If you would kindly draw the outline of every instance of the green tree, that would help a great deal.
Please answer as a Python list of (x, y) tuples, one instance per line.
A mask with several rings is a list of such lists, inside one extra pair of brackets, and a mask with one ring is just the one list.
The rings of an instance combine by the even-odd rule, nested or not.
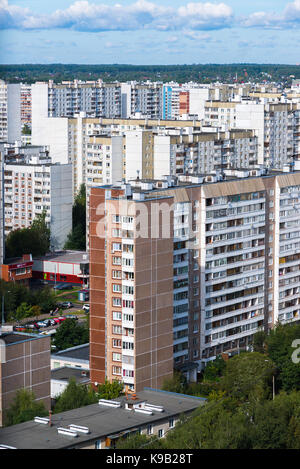
[(24, 124), (23, 128), (22, 129), (22, 134), (25, 135), (31, 135), (31, 130), (29, 126), (27, 125), (29, 124)]
[(31, 310), (31, 314), (37, 321), (38, 319), (41, 314), (41, 307), (37, 305), (33, 305), (35, 306), (32, 306)]
[(27, 421), (32, 419), (36, 416), (46, 416), (48, 413), (43, 402), (36, 402), (34, 393), (26, 389), (19, 389), (16, 394), (15, 398), (9, 408), (5, 413), (5, 426), (13, 425)]
[(184, 375), (178, 371), (174, 371), (173, 377), (168, 379), (165, 379), (162, 386), (162, 390), (178, 393), (186, 393), (187, 389), (187, 381)]
[(250, 400), (250, 398), (261, 399), (267, 399), (271, 394), (271, 389), (272, 377), (274, 374), (276, 369), (274, 364), (271, 359), (266, 358), (266, 355), (255, 352), (249, 352), (234, 356), (226, 362), (226, 367), (222, 384), (225, 391), (231, 396), (242, 401)]
[(175, 429), (168, 433), (163, 443), (163, 447), (167, 449), (238, 449), (244, 449), (251, 448), (251, 441), (249, 437), (249, 417), (241, 411), (236, 400), (230, 398), (226, 398), (220, 401), (208, 403), (200, 407), (193, 413), (191, 417), (186, 418), (176, 425)]
[(281, 325), (279, 324), (272, 330), (266, 338), (266, 347), (268, 355), (270, 358), (276, 365), (278, 372), (276, 383), (278, 389), (282, 389), (288, 392), (295, 390), (300, 390), (300, 363), (293, 363), (292, 355), (295, 350), (292, 346), (293, 341), (300, 338), (300, 324), (291, 324)]
[(113, 399), (118, 397), (122, 394), (123, 390), (123, 383), (117, 380), (113, 380), (111, 383), (106, 379), (104, 383), (99, 385), (98, 388), (97, 394), (100, 400), (101, 399)]
[(255, 333), (253, 339), (253, 350), (256, 352), (262, 353), (266, 353), (266, 333), (262, 330)]
[(81, 385), (83, 384), (77, 384), (75, 378), (71, 378), (67, 387), (57, 398), (54, 409), (54, 413), (58, 413), (92, 404), (97, 402), (98, 398), (96, 393), (91, 386)]
[(75, 199), (72, 211), (72, 230), (69, 234), (66, 241), (65, 245), (65, 249), (76, 250), (86, 250), (86, 189), (84, 184), (82, 184), (78, 193)]
[(130, 434), (126, 437), (124, 437), (118, 440), (116, 445), (116, 449), (122, 449), (120, 450), (127, 449), (159, 449), (163, 447), (161, 440), (156, 437), (148, 437), (144, 434), (134, 433), (135, 434)]
[(226, 362), (221, 358), (223, 357), (217, 357), (215, 360), (208, 362), (204, 370), (203, 376), (203, 380), (206, 381), (219, 381), (219, 380), (223, 373), (226, 367)]
[(54, 337), (52, 344), (56, 346), (58, 351), (71, 347), (87, 343), (89, 342), (89, 331), (87, 327), (83, 325), (77, 324), (74, 319), (66, 319), (61, 325), (58, 329)]
[(47, 225), (46, 220), (46, 211), (36, 217), (29, 228), (24, 228), (11, 231), (7, 237), (5, 246), (6, 258), (20, 257), (24, 254), (31, 254), (35, 256), (45, 255), (50, 249), (50, 230)]
[(20, 321), (25, 318), (31, 317), (32, 315), (32, 307), (26, 303), (24, 302), (18, 306), (14, 315), (15, 320), (19, 322)]

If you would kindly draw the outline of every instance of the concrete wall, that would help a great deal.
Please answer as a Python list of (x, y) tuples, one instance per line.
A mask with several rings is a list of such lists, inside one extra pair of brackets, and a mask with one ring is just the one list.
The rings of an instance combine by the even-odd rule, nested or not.
[(21, 141), (21, 84), (7, 84), (7, 94), (8, 106), (7, 110), (8, 132), (8, 142), (13, 143), (16, 141)]
[(51, 197), (51, 220), (50, 224), (51, 234), (51, 247), (58, 249), (63, 248), (68, 234), (72, 228), (72, 205), (73, 201), (72, 178), (72, 164), (66, 165), (51, 166), (51, 189), (50, 193)]

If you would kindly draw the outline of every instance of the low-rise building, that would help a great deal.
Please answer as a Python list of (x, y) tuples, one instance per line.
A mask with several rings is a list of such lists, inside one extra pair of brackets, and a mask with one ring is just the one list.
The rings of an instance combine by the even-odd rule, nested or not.
[(63, 367), (70, 367), (85, 370), (89, 370), (89, 343), (73, 347), (51, 354), (51, 370)]
[(105, 449), (114, 448), (117, 441), (123, 436), (133, 433), (140, 432), (147, 435), (155, 435), (163, 437), (174, 428), (182, 415), (190, 416), (199, 407), (205, 405), (207, 399), (146, 388), (133, 399), (122, 397), (112, 401), (99, 400), (99, 403), (53, 415), (47, 424), (36, 421), (31, 421), (5, 428), (0, 432), (0, 447), (9, 446), (18, 449)]
[(30, 279), (32, 278), (32, 269), (33, 263), (31, 254), (25, 254), (21, 257), (23, 258), (6, 259), (2, 265), (0, 265), (1, 273), (1, 278), (7, 282), (15, 282), (28, 284)]
[(18, 390), (22, 389), (26, 389), (33, 392), (37, 401), (43, 401), (45, 405), (46, 409), (50, 409), (50, 338), (42, 335), (1, 331), (0, 336), (0, 426), (4, 424), (5, 412), (10, 406)]
[(80, 369), (67, 366), (62, 367), (51, 370), (51, 399), (56, 399), (67, 387), (71, 379), (75, 379), (76, 384), (88, 385), (90, 381), (89, 374), (89, 370), (80, 370)]
[(52, 282), (69, 283), (81, 285), (88, 288), (89, 280), (89, 259), (88, 254), (84, 251), (57, 251), (38, 258), (35, 258), (33, 264), (33, 278)]

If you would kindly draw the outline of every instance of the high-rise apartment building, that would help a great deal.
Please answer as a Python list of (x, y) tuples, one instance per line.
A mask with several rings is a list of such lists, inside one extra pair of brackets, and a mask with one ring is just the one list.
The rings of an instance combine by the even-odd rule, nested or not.
[[(133, 197), (129, 197), (130, 189), (129, 185), (117, 190), (108, 186), (91, 189), (90, 204), (90, 353), (91, 381), (101, 383), (105, 378), (121, 380), (128, 387), (138, 391), (146, 387), (161, 387), (163, 380), (172, 376), (173, 364), (172, 324), (173, 318), (172, 292), (173, 286), (173, 232), (166, 240), (159, 231), (154, 237), (159, 221), (162, 228), (166, 220), (166, 229), (170, 226), (167, 217), (169, 215), (171, 198), (163, 195), (155, 200), (145, 200), (136, 193)], [(136, 232), (142, 224), (144, 229), (144, 237), (137, 237)]]
[[(300, 267), (299, 248), (300, 172), (271, 172), (265, 175), (257, 170), (256, 177), (248, 170), (224, 170), (225, 178), (217, 175), (169, 177), (159, 181), (138, 179), (125, 186), (94, 188), (90, 210), (91, 250), (91, 338), (92, 344), (91, 365), (92, 381), (100, 382), (105, 377), (122, 379), (124, 383), (139, 389), (138, 370), (144, 354), (150, 353), (151, 339), (151, 320), (156, 328), (154, 309), (158, 304), (153, 301), (153, 294), (162, 294), (161, 304), (164, 308), (164, 317), (171, 318), (169, 333), (161, 328), (169, 347), (171, 334), (172, 354), (175, 367), (189, 371), (189, 378), (195, 378), (195, 369), (200, 370), (207, 361), (224, 352), (234, 352), (251, 348), (254, 333), (261, 329), (269, 330), (278, 322), (285, 323), (300, 320)], [(154, 267), (157, 273), (151, 281), (159, 280), (153, 291), (144, 282)], [(161, 210), (161, 218), (155, 219), (153, 215)], [(142, 323), (149, 325), (147, 333)], [(129, 355), (135, 356), (134, 360), (127, 359)], [(150, 272), (144, 276), (143, 269)], [(154, 228), (149, 234), (148, 227)]]
[(53, 164), (46, 149), (42, 147), (12, 147), (6, 146), (6, 152), (13, 149), (14, 155), (7, 156), (7, 160), (4, 165), (4, 227), (6, 236), (11, 231), (20, 228), (29, 227), (36, 216), (46, 211), (46, 220), (51, 232), (51, 248), (56, 249), (62, 248), (72, 227), (72, 204), (73, 200), (72, 183), (72, 165)]
[(0, 142), (9, 142), (13, 143), (16, 141), (21, 141), (21, 133), (22, 129), (21, 116), (21, 84), (9, 84), (1, 80), (0, 81)]
[(80, 112), (84, 112), (91, 117), (121, 118), (121, 85), (117, 83), (104, 83), (100, 80), (93, 82), (82, 82), (75, 80), (72, 82), (63, 82), (56, 85), (52, 80), (47, 83), (36, 83), (32, 85), (32, 116), (34, 120), (40, 117), (72, 117)]
[(222, 126), (228, 129), (252, 129), (255, 133), (258, 139), (258, 162), (269, 168), (278, 169), (282, 169), (284, 165), (292, 163), (294, 155), (294, 139), (298, 131), (298, 104), (290, 102), (268, 102), (248, 100), (241, 102), (235, 102), (207, 101), (205, 105), (205, 122), (214, 126)]

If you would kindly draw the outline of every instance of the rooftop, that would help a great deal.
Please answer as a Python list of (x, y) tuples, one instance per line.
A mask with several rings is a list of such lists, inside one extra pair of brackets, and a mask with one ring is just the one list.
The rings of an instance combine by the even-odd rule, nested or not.
[(82, 360), (89, 362), (89, 343), (88, 343), (86, 344), (85, 344), (73, 347), (63, 350), (51, 355), (51, 358), (55, 359), (56, 356), (60, 359), (64, 358)]
[(34, 260), (36, 261), (40, 260), (45, 261), (52, 261), (70, 263), (88, 263), (89, 261), (89, 257), (87, 252), (83, 251), (56, 251), (58, 252), (53, 252), (45, 255), (45, 256), (35, 258)]
[(61, 368), (52, 369), (51, 372), (51, 380), (65, 381), (67, 383), (69, 382), (70, 378), (75, 378), (76, 382), (81, 384), (88, 383), (90, 380), (89, 375), (90, 377), (90, 375), (89, 371), (71, 367), (59, 367)]
[(4, 341), (6, 345), (10, 345), (26, 341), (39, 339), (47, 337), (42, 335), (36, 334), (23, 333), (15, 332), (11, 332), (5, 333), (5, 332), (1, 334), (0, 335), (0, 340)]
[[(121, 432), (136, 429), (146, 425), (180, 415), (194, 410), (205, 403), (205, 399), (146, 388), (139, 393), (135, 402), (143, 401), (152, 405), (163, 406), (164, 412), (155, 412), (151, 415), (124, 409), (126, 397), (121, 397), (115, 400), (121, 402), (121, 407), (116, 408), (95, 404), (52, 415), (52, 426), (44, 425), (31, 421), (0, 429), (0, 445), (6, 445), (21, 449), (65, 449), (83, 446), (89, 442), (93, 442), (110, 435), (116, 435)], [(67, 428), (71, 424), (88, 427), (90, 434), (79, 433), (76, 438), (59, 434), (56, 428), (61, 427)]]

